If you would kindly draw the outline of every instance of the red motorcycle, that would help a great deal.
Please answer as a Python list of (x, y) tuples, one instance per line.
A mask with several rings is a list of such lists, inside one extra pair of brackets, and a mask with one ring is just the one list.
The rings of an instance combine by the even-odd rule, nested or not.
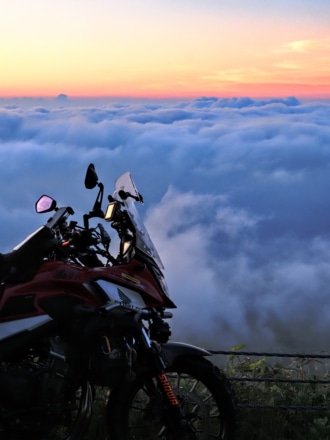
[[(229, 384), (224, 375), (206, 357), (210, 355), (208, 351), (191, 345), (169, 341), (171, 331), (166, 319), (173, 317), (168, 310), (176, 307), (169, 296), (163, 274), (163, 264), (135, 207), (135, 202), (144, 202), (128, 172), (116, 179), (114, 194), (109, 196), (106, 211), (102, 211), (104, 187), (98, 180), (94, 165), (90, 163), (85, 178), (85, 185), (87, 189), (99, 188), (93, 209), (83, 217), (83, 227), (68, 218), (75, 213), (71, 207), (58, 207), (55, 200), (45, 194), (36, 202), (37, 213), (53, 212), (47, 223), (28, 237), (11, 252), (0, 256), (0, 439), (53, 439), (82, 440), (88, 431), (96, 390), (100, 388), (108, 391), (103, 410), (105, 428), (101, 438), (114, 440), (153, 439), (181, 440), (188, 439), (232, 439), (235, 425), (235, 399)], [(101, 222), (91, 228), (92, 218), (101, 218), (117, 231), (119, 239), (119, 250), (116, 258), (109, 253), (111, 238)]]

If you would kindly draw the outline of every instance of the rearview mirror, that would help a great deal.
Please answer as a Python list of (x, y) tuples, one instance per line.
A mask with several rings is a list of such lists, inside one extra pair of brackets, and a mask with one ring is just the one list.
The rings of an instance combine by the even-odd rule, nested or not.
[(55, 210), (57, 206), (57, 202), (53, 199), (50, 197), (46, 195), (42, 195), (37, 201), (35, 205), (36, 212), (38, 213), (42, 213), (49, 212)]
[(85, 181), (85, 186), (87, 189), (91, 189), (95, 188), (98, 183), (98, 176), (95, 170), (94, 164), (92, 162), (88, 167), (86, 172)]

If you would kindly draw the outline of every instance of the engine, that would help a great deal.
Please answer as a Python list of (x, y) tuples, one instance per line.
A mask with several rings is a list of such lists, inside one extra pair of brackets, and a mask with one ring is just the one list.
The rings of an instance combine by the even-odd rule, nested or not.
[(47, 357), (38, 356), (33, 352), (26, 355), (24, 359), (19, 362), (3, 362), (0, 366), (0, 437), (2, 429), (9, 434), (9, 438), (20, 438), (20, 433), (27, 432), (49, 432), (52, 426), (67, 424), (71, 410), (75, 409), (75, 402), (72, 384), (68, 379), (68, 366), (64, 357), (50, 349)]

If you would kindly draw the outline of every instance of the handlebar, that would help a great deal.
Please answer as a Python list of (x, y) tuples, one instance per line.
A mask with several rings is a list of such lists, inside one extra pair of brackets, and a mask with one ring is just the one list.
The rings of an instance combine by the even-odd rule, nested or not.
[[(137, 192), (136, 188), (129, 173), (126, 173), (117, 179), (115, 186), (119, 199), (108, 196), (109, 203), (107, 213), (110, 205), (112, 205), (111, 216), (106, 216), (102, 210), (103, 193), (104, 189), (103, 184), (99, 182), (93, 165), (91, 164), (88, 168), (86, 175), (85, 184), (86, 188), (91, 189), (98, 185), (99, 191), (92, 210), (83, 216), (83, 227), (78, 226), (77, 222), (71, 221), (68, 225), (67, 220), (69, 216), (74, 214), (74, 210), (70, 207), (57, 207), (57, 203), (53, 198), (46, 195), (41, 196), (36, 203), (36, 211), (39, 213), (56, 211), (47, 222), (45, 226), (52, 230), (64, 253), (58, 252), (53, 254), (52, 258), (58, 259), (69, 258), (89, 266), (102, 264), (98, 259), (99, 256), (107, 259), (107, 263), (118, 264), (129, 262), (133, 256), (136, 243), (136, 224), (132, 220), (127, 208), (126, 199), (132, 198), (134, 200), (143, 203), (142, 195)], [(111, 240), (110, 236), (101, 223), (98, 223), (97, 228), (91, 228), (89, 224), (89, 219), (99, 217), (111, 223), (111, 227), (115, 229), (120, 239), (120, 248), (116, 258), (112, 257), (109, 251)]]
[(69, 215), (73, 215), (74, 214), (74, 210), (70, 207), (64, 207), (57, 209), (57, 210), (53, 216), (47, 221), (46, 226), (51, 229), (53, 229), (57, 226), (59, 226), (67, 219)]

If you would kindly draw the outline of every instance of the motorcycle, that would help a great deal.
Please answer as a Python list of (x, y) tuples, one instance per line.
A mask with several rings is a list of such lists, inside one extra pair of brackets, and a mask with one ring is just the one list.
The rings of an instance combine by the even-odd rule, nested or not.
[[(207, 357), (211, 355), (207, 350), (183, 343), (170, 341), (171, 331), (167, 320), (173, 316), (171, 310), (176, 307), (169, 295), (163, 272), (164, 266), (134, 204), (144, 202), (128, 171), (116, 180), (114, 193), (109, 195), (106, 210), (102, 210), (104, 186), (99, 180), (94, 165), (90, 164), (85, 175), (85, 188), (90, 189), (99, 188), (92, 210), (83, 216), (83, 226), (68, 218), (75, 214), (71, 206), (59, 207), (54, 199), (46, 195), (41, 196), (35, 205), (37, 213), (52, 213), (48, 221), (7, 254), (0, 255), (0, 439), (18, 440), (22, 438), (80, 440), (86, 438), (93, 414), (93, 410), (98, 390), (105, 390), (99, 415), (104, 421), (104, 429), (100, 438), (114, 440), (152, 439), (175, 440), (198, 439), (231, 439), (235, 430), (236, 410), (235, 396), (226, 377)], [(92, 227), (92, 219), (102, 219), (117, 232), (119, 249), (115, 258), (110, 252), (111, 237), (101, 222)]]

